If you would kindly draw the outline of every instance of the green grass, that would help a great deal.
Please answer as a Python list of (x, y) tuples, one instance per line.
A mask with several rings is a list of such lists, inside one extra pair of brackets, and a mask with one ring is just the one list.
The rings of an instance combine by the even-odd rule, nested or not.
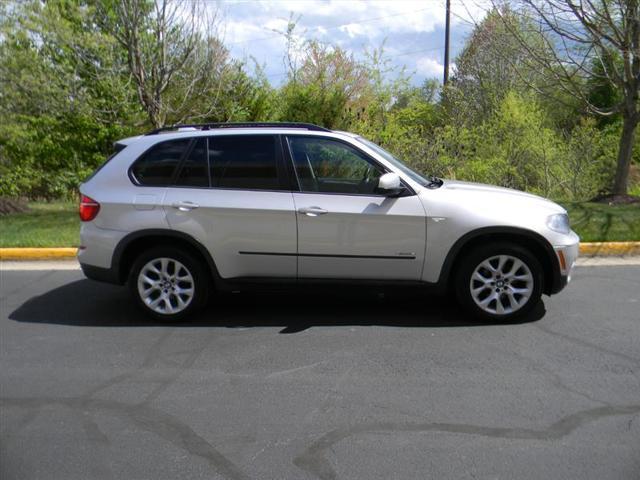
[[(79, 221), (76, 204), (59, 202), (49, 203), (34, 202), (29, 204), (31, 212), (0, 217), (0, 247), (72, 247), (79, 245)], [(568, 210), (573, 228), (580, 236), (583, 242), (611, 241), (640, 241), (640, 205), (620, 205), (610, 206), (605, 204), (587, 203), (569, 203), (563, 202), (563, 206)]]
[(640, 241), (640, 204), (630, 205), (609, 205), (597, 203), (588, 203), (561, 203), (568, 211), (573, 229), (580, 237), (582, 242), (623, 241)]
[(50, 203), (34, 202), (28, 204), (31, 210), (29, 212), (4, 216), (0, 216), (0, 247), (73, 247), (79, 245), (79, 230), (80, 224), (77, 205), (73, 203), (54, 202)]

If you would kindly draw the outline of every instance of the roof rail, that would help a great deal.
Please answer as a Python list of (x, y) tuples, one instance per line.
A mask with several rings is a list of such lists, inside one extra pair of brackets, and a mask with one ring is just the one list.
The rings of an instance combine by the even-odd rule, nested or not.
[(162, 132), (174, 130), (182, 128), (190, 128), (199, 129), (202, 131), (214, 129), (231, 128), (296, 128), (314, 131), (330, 132), (330, 130), (320, 126), (310, 123), (288, 122), (227, 122), (223, 123), (188, 124), (179, 124), (158, 128), (146, 133), (146, 135), (154, 135)]

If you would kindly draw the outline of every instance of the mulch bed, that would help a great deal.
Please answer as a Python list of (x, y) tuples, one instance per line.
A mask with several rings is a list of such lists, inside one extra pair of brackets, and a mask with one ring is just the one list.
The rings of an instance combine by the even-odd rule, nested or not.
[(609, 204), (609, 205), (614, 204), (620, 205), (625, 204), (633, 204), (640, 203), (640, 196), (628, 195), (605, 194), (607, 195), (599, 195), (592, 199), (591, 202)]
[(27, 212), (29, 208), (26, 201), (21, 199), (13, 199), (4, 197), (0, 197), (0, 216), (5, 215), (16, 213), (20, 213)]

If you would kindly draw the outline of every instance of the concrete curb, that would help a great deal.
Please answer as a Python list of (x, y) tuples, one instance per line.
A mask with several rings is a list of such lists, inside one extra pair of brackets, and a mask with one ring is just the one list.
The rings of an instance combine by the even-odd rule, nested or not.
[[(77, 248), (0, 248), (0, 260), (35, 260), (66, 259), (76, 257)], [(591, 243), (580, 243), (580, 255), (585, 257), (598, 256), (627, 256), (640, 255), (640, 242), (595, 242)]]
[(640, 255), (640, 242), (595, 242), (591, 243), (580, 243), (580, 255), (589, 257), (590, 256), (627, 256)]
[(0, 248), (0, 260), (37, 260), (60, 259), (66, 259), (75, 257), (77, 252), (77, 248)]

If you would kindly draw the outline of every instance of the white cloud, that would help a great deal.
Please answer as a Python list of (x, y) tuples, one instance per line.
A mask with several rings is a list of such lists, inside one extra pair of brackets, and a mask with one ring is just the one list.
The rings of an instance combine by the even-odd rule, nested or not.
[(443, 76), (444, 65), (432, 58), (424, 57), (417, 60), (416, 64), (416, 68), (417, 72), (427, 78), (435, 77), (439, 78)]
[[(231, 50), (233, 55), (241, 58), (253, 56), (261, 63), (267, 64), (267, 73), (275, 78), (284, 78), (282, 60), (285, 48), (284, 37), (273, 30), (284, 32), (291, 17), (297, 22), (295, 33), (298, 40), (316, 39), (339, 46), (361, 57), (366, 49), (378, 48), (386, 38), (385, 50), (397, 66), (406, 65), (410, 72), (415, 69), (417, 76), (442, 77), (442, 64), (433, 58), (441, 57), (444, 33), (444, 0), (372, 0), (368, 1), (348, 0), (295, 0), (239, 1), (221, 0), (216, 4), (223, 13), (225, 28), (224, 42)], [(453, 2), (452, 29), (452, 59), (461, 45), (462, 38), (470, 29), (473, 21), (479, 21), (484, 15), (488, 0), (460, 0), (465, 2), (466, 8), (459, 1)]]
[(364, 34), (366, 30), (362, 25), (355, 23), (350, 24), (341, 26), (339, 30), (348, 34), (350, 38), (353, 38)]

